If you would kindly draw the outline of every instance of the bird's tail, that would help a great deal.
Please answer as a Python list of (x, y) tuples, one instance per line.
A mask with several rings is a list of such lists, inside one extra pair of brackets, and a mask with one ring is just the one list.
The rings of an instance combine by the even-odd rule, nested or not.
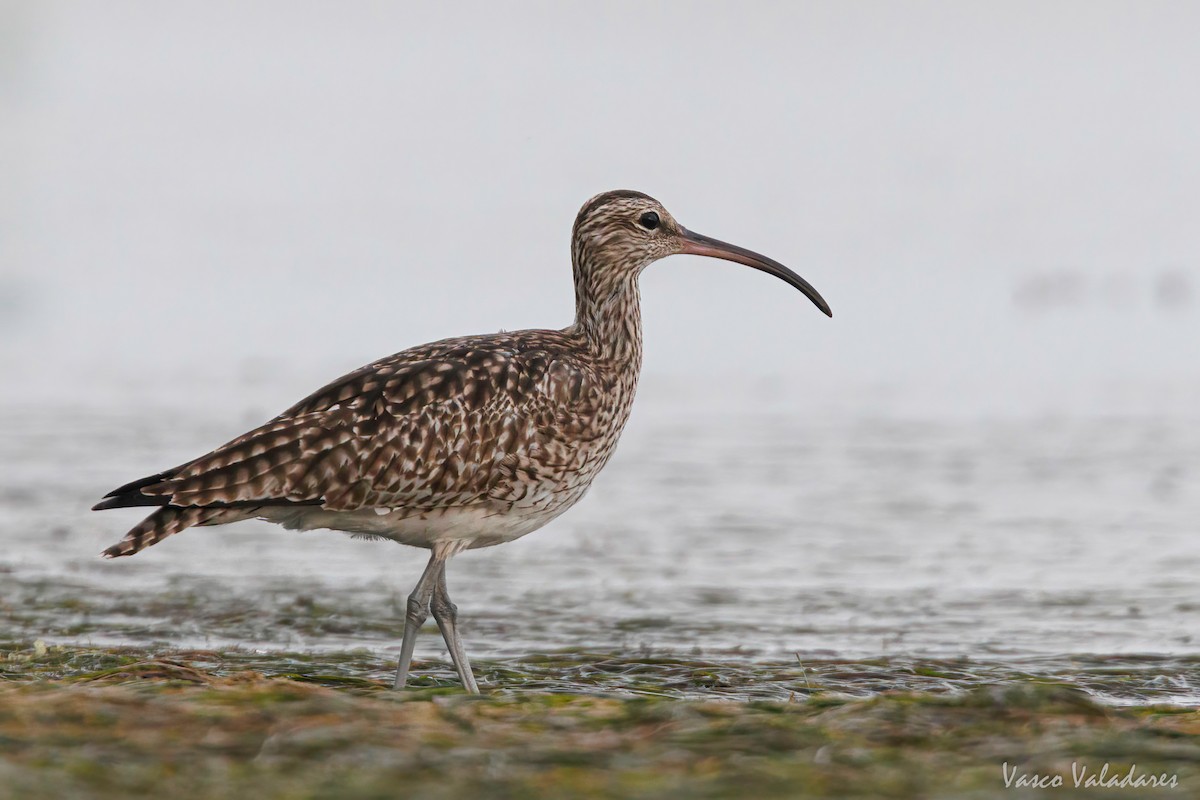
[(221, 514), (221, 509), (197, 507), (164, 506), (147, 517), (140, 523), (129, 531), (121, 541), (105, 550), (102, 554), (106, 559), (132, 555), (170, 536), (194, 525), (202, 525)]

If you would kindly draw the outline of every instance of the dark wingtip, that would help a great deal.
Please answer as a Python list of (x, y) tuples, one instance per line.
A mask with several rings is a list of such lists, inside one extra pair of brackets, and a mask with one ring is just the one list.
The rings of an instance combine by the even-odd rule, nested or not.
[(127, 483), (111, 491), (104, 496), (105, 499), (131, 495), (146, 487), (169, 480), (177, 470), (168, 470)]
[(161, 496), (150, 496), (143, 494), (139, 491), (118, 495), (112, 494), (108, 495), (92, 507), (92, 511), (98, 511), (116, 508), (155, 506), (162, 506), (168, 504), (168, 498)]
[(142, 490), (170, 479), (177, 470), (171, 470), (130, 482), (115, 489), (105, 495), (97, 504), (92, 507), (93, 512), (115, 508), (153, 506), (160, 506), (168, 504), (168, 497), (143, 494)]

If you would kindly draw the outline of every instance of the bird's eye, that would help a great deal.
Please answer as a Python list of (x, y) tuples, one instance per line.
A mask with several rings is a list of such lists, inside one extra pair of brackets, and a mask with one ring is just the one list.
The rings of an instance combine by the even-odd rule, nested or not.
[(658, 213), (651, 211), (647, 211), (639, 219), (640, 224), (645, 228), (649, 230), (656, 229), (660, 223), (660, 219)]

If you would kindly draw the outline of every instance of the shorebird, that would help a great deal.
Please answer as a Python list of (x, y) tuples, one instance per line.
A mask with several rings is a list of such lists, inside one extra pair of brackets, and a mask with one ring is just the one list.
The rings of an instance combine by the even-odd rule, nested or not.
[(722, 258), (774, 275), (802, 292), (826, 315), (833, 316), (827, 303), (808, 282), (778, 262), (748, 250), (686, 230), (655, 199), (636, 191), (609, 191), (587, 201), (575, 219), (571, 245), (576, 304), (575, 322), (562, 330), (528, 330), (448, 339), (404, 350), (341, 377), (255, 429), (193, 460), (110, 491), (93, 510), (150, 505), (159, 507), (102, 554), (110, 558), (132, 555), (192, 526), (213, 526), (257, 517), (296, 530), (328, 529), (430, 549), (429, 562), (408, 600), (395, 688), (406, 685), (418, 630), (432, 612), (464, 689), (479, 692), (458, 632), (457, 611), (448, 594), (445, 563), (459, 551), (510, 542), (545, 525), (579, 501), (613, 453), (632, 406), (643, 357), (638, 276), (648, 264), (676, 253)]

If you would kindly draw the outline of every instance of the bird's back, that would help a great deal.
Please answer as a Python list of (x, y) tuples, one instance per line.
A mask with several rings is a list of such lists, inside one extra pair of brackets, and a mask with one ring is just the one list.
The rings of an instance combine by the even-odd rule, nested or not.
[(567, 331), (534, 330), (450, 339), (406, 350), (368, 365), (325, 386), (265, 424), (188, 463), (114, 490), (96, 508), (152, 505), (163, 506), (105, 554), (128, 555), (190, 525), (216, 524), (258, 516), (300, 527), (327, 527), (386, 536), (418, 545), (447, 526), (475, 526), (482, 530), (456, 532), (487, 543), (490, 527), (505, 529), (501, 541), (539, 527), (578, 500), (611, 454), (629, 412), (638, 365), (613, 364), (593, 354), (583, 336)]

